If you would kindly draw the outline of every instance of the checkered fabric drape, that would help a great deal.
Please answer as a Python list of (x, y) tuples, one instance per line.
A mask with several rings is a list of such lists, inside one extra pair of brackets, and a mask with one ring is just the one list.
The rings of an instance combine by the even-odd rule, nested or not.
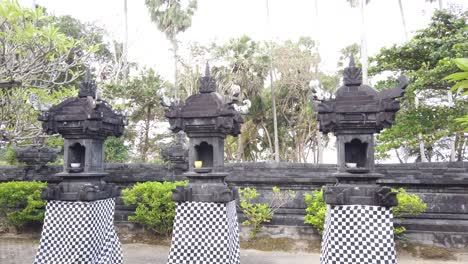
[(115, 232), (113, 222), (115, 203), (114, 199), (108, 199), (90, 202), (48, 201), (46, 208), (46, 213), (39, 248), (34, 263), (37, 264), (70, 264), (74, 263), (99, 264), (118, 264), (122, 263), (122, 258), (121, 245)]
[(190, 202), (186, 202), (178, 203), (176, 212), (170, 252), (168, 260), (168, 264), (240, 264), (240, 256), (239, 233), (235, 200), (226, 204), (222, 203)]
[(392, 220), (393, 216), (390, 209), (379, 206), (353, 205), (332, 206), (328, 205), (324, 231), (323, 235), (321, 253), (320, 264), (396, 264), (395, 246), (393, 235), (393, 225)]

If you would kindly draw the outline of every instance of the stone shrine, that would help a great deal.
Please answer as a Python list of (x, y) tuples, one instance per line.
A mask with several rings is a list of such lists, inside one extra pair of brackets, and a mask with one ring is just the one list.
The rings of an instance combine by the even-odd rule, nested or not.
[(240, 263), (239, 250), (239, 234), (236, 207), (236, 191), (225, 184), (225, 177), (229, 174), (221, 172), (224, 162), (224, 140), (227, 135), (239, 136), (243, 120), (240, 114), (234, 108), (232, 103), (216, 92), (216, 82), (210, 75), (209, 67), (207, 64), (205, 76), (199, 79), (199, 93), (188, 97), (185, 102), (172, 104), (166, 114), (173, 132), (184, 131), (189, 138), (189, 171), (183, 175), (190, 179), (187, 187), (178, 187), (171, 198), (178, 202), (168, 263), (173, 264), (179, 263), (234, 264)]
[(108, 174), (104, 172), (104, 139), (109, 136), (121, 137), (124, 127), (124, 120), (123, 116), (114, 112), (110, 105), (96, 96), (97, 85), (91, 80), (88, 72), (85, 81), (80, 83), (78, 97), (70, 98), (42, 113), (38, 120), (43, 121), (43, 130), (48, 134), (61, 134), (64, 139), (64, 160), (63, 171), (53, 176), (61, 178), (59, 185), (50, 186), (42, 192), (42, 198), (48, 200), (47, 204), (43, 230), (41, 237), (39, 249), (34, 263), (122, 263), (122, 257), (120, 243), (114, 229), (113, 221), (115, 206), (114, 198), (118, 196), (118, 190), (114, 185), (105, 183), (102, 178)]
[(408, 83), (404, 76), (399, 78), (399, 83), (397, 87), (379, 92), (366, 85), (362, 84), (362, 77), (361, 68), (355, 66), (353, 57), (348, 68), (344, 69), (343, 86), (337, 90), (335, 99), (315, 103), (321, 132), (326, 133), (333, 132), (337, 138), (338, 172), (333, 175), (338, 181), (334, 186), (324, 186), (324, 198), (328, 206), (324, 233), (322, 242), (321, 259), (321, 264), (335, 263), (339, 264), (350, 263), (396, 263), (393, 235), (392, 215), (390, 207), (397, 205), (396, 193), (392, 192), (390, 188), (380, 186), (375, 182), (384, 175), (374, 172), (374, 133), (378, 133), (384, 128), (390, 127), (395, 121), (395, 115), (399, 108), (399, 102), (395, 99), (402, 96)]

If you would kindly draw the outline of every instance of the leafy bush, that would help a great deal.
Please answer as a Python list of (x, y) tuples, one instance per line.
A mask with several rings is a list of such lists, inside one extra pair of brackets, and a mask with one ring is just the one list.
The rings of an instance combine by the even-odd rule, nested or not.
[(40, 198), (41, 191), (47, 186), (47, 183), (34, 181), (33, 182), (17, 181), (0, 183), (0, 212), (1, 224), (18, 228), (30, 223), (42, 223), (44, 218), (44, 209), (46, 202)]
[(257, 189), (248, 187), (243, 189), (239, 189), (240, 203), (240, 207), (242, 211), (247, 218), (241, 225), (248, 225), (253, 226), (249, 233), (251, 238), (255, 238), (257, 234), (261, 229), (264, 223), (270, 222), (275, 212), (281, 207), (285, 204), (295, 198), (296, 193), (290, 190), (286, 191), (282, 191), (277, 187), (272, 188), (273, 192), (273, 196), (269, 203), (252, 203), (252, 201), (259, 196)]
[(320, 234), (322, 234), (324, 227), (327, 206), (324, 200), (323, 195), (323, 190), (316, 190), (311, 194), (304, 194), (306, 205), (307, 203), (306, 213), (307, 213), (303, 221), (307, 224), (311, 224)]
[(22, 163), (18, 162), (16, 155), (16, 151), (10, 146), (6, 146), (6, 147), (0, 150), (0, 164), (5, 165), (18, 165)]
[[(393, 191), (397, 192), (398, 206), (392, 207), (393, 217), (398, 218), (405, 214), (414, 215), (418, 215), (424, 212), (427, 208), (427, 204), (425, 204), (419, 196), (415, 194), (408, 194), (404, 188), (397, 189), (393, 189)], [(403, 226), (399, 226), (394, 229), (394, 234), (398, 236), (402, 234), (407, 229)]]
[(135, 184), (132, 188), (124, 189), (122, 192), (122, 198), (125, 205), (136, 205), (135, 215), (128, 218), (131, 221), (137, 222), (159, 234), (164, 235), (169, 235), (172, 230), (173, 222), (175, 215), (176, 204), (171, 198), (173, 191), (177, 186), (183, 186), (187, 185), (188, 181), (181, 181), (177, 182), (147, 182)]
[[(326, 210), (327, 206), (323, 198), (323, 189), (321, 190), (313, 191), (313, 194), (305, 194), (305, 199), (307, 206), (306, 210), (305, 223), (310, 224), (319, 231), (320, 235), (323, 232), (326, 214)], [(392, 207), (392, 211), (395, 218), (401, 217), (404, 214), (416, 215), (420, 214), (426, 210), (427, 206), (417, 194), (411, 194), (407, 193), (405, 189), (401, 188), (397, 190), (394, 189), (393, 191), (397, 192), (398, 206)], [(398, 236), (402, 234), (406, 229), (402, 226), (401, 226), (394, 229), (394, 234)]]

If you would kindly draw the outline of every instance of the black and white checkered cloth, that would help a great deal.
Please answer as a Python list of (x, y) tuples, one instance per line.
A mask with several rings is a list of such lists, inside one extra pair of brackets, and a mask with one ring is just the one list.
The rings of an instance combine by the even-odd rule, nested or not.
[(46, 213), (39, 248), (34, 261), (35, 264), (70, 264), (74, 263), (99, 264), (118, 264), (122, 263), (122, 257), (121, 246), (115, 231), (113, 221), (115, 203), (114, 199), (108, 199), (91, 202), (48, 201), (46, 208)]
[(192, 202), (188, 202), (178, 203), (176, 212), (170, 252), (168, 260), (168, 264), (240, 264), (240, 255), (239, 234), (236, 207), (236, 202), (233, 201), (226, 204), (222, 203)]
[(352, 205), (332, 206), (328, 205), (324, 231), (323, 236), (320, 262), (323, 264), (396, 264), (395, 247), (393, 233), (393, 225), (392, 220), (393, 216), (390, 210), (380, 206)]

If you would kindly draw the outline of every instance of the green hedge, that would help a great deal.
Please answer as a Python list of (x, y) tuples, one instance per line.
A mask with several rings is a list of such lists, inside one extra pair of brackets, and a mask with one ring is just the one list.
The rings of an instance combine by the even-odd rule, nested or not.
[(40, 198), (41, 191), (47, 186), (47, 183), (34, 181), (33, 182), (21, 181), (13, 181), (11, 182), (0, 183), (0, 212), (1, 224), (11, 227), (19, 228), (30, 223), (41, 223), (43, 222), (45, 210), (44, 210), (46, 202)]
[(124, 189), (122, 192), (122, 198), (125, 205), (133, 205), (137, 207), (133, 216), (129, 216), (129, 221), (137, 222), (159, 234), (164, 235), (169, 235), (172, 230), (173, 222), (175, 215), (176, 204), (171, 198), (173, 191), (177, 186), (183, 186), (187, 185), (188, 181), (179, 181), (177, 182), (151, 182), (137, 183), (131, 188)]

